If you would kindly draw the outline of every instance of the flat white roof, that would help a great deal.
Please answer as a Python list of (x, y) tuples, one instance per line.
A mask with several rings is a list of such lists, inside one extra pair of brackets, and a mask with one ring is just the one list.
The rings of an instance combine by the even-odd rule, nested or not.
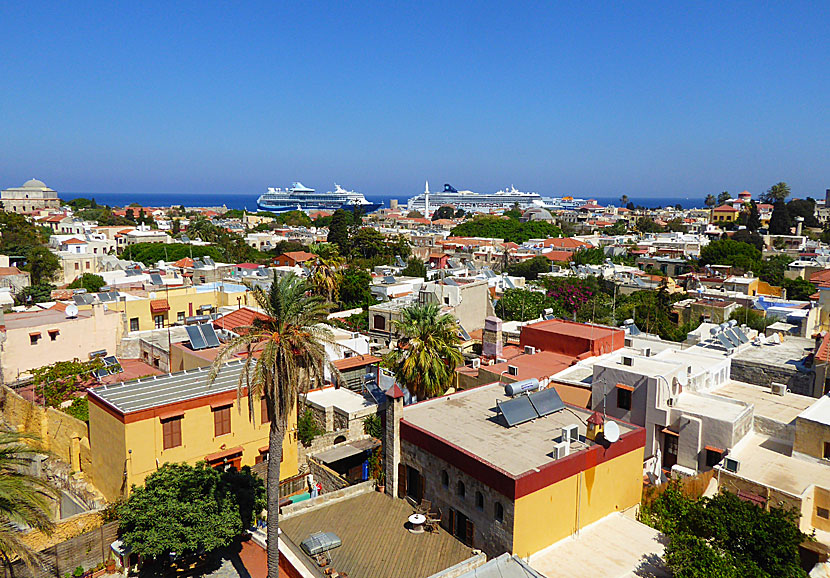
[(344, 388), (339, 388), (329, 387), (327, 388), (311, 391), (306, 394), (307, 401), (324, 407), (335, 407), (349, 414), (377, 405), (376, 403), (359, 394)]
[(815, 398), (791, 393), (780, 396), (772, 393), (770, 388), (753, 385), (742, 382), (730, 380), (722, 386), (712, 391), (712, 394), (751, 403), (754, 407), (754, 414), (763, 417), (785, 424), (789, 424), (802, 412), (816, 402)]
[(726, 398), (722, 398), (715, 396), (704, 395), (693, 392), (683, 392), (677, 398), (672, 407), (678, 410), (722, 420), (732, 423), (736, 421), (745, 413), (750, 410), (750, 406), (746, 403)]
[(798, 417), (820, 423), (827, 425), (830, 425), (830, 398), (826, 395), (816, 400), (810, 407), (809, 407), (801, 413)]

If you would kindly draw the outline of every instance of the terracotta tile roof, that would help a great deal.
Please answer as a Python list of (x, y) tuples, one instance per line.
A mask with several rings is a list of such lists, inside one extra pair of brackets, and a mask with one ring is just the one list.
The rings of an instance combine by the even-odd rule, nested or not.
[(722, 205), (714, 209), (715, 212), (737, 212), (739, 211), (732, 206), (730, 205)]
[(87, 242), (76, 238), (72, 238), (63, 242), (63, 244), (69, 245), (70, 244), (87, 244)]
[(9, 267), (0, 267), (0, 276), (14, 275), (18, 275), (22, 273), (17, 267), (11, 266)]
[(169, 311), (170, 307), (169, 302), (165, 299), (150, 300), (150, 308), (153, 313)]
[(241, 268), (254, 270), (252, 269), (258, 269), (259, 265), (252, 263), (240, 263), (242, 264), (237, 264), (236, 267)]
[(826, 269), (818, 271), (811, 274), (809, 279), (811, 283), (818, 284), (830, 282), (830, 269)]
[(381, 362), (381, 358), (376, 356), (366, 354), (368, 355), (359, 355), (334, 361), (333, 364), (339, 371), (343, 371)]
[(553, 247), (559, 249), (575, 249), (590, 246), (586, 243), (569, 237), (565, 237), (561, 238), (550, 238), (543, 241), (543, 247)]
[(310, 260), (316, 257), (314, 254), (308, 252), (302, 251), (293, 251), (284, 253), (283, 255), (292, 259), (295, 261), (301, 262)]
[(216, 328), (232, 330), (235, 328), (251, 326), (256, 318), (263, 321), (268, 319), (268, 316), (255, 310), (244, 307), (231, 312), (216, 320), (213, 323)]
[(65, 303), (60, 302), (56, 302), (50, 309), (59, 311), (63, 311), (62, 312), (66, 310), (67, 306)]
[(567, 262), (571, 260), (573, 256), (573, 253), (569, 251), (560, 251), (554, 250), (541, 254), (545, 257), (551, 261), (556, 262)]
[(180, 268), (193, 267), (194, 265), (194, 260), (188, 257), (185, 257), (173, 263), (172, 265)]

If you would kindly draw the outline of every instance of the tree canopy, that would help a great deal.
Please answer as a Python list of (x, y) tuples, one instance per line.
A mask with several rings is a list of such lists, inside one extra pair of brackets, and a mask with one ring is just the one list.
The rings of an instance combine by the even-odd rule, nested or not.
[(523, 289), (514, 288), (512, 289), (507, 289), (496, 304), (495, 311), (497, 316), (506, 321), (525, 321), (537, 319), (543, 314), (545, 309), (554, 307), (552, 300), (547, 297), (545, 293)]
[(435, 221), (439, 219), (452, 219), (455, 214), (455, 210), (452, 206), (448, 205), (443, 205), (435, 210), (431, 218), (432, 221)]
[(508, 275), (519, 277), (523, 277), (527, 280), (534, 280), (538, 279), (538, 274), (551, 271), (551, 262), (546, 256), (537, 256), (530, 259), (508, 265), (507, 270)]
[(762, 252), (750, 244), (730, 239), (722, 239), (712, 242), (701, 249), (699, 261), (701, 265), (708, 265), (713, 264), (734, 266), (745, 271), (752, 270), (760, 260)]
[(345, 309), (360, 307), (368, 307), (369, 304), (376, 302), (376, 299), (372, 296), (370, 288), (372, 281), (371, 275), (365, 270), (354, 266), (350, 266), (343, 270), (339, 290), (339, 295), (341, 307)]
[(522, 244), (532, 238), (542, 239), (561, 236), (561, 229), (556, 225), (543, 221), (528, 221), (523, 223), (515, 219), (489, 215), (478, 215), (473, 218), (458, 225), (452, 229), (451, 234), (457, 236), (495, 238)]
[(349, 245), (349, 239), (348, 230), (352, 223), (352, 216), (342, 209), (337, 209), (331, 217), (328, 227), (329, 230), (327, 238), (327, 242), (336, 245), (339, 249), (341, 254), (344, 255), (348, 253)]
[(24, 268), (30, 273), (32, 285), (36, 285), (50, 282), (54, 277), (60, 266), (60, 261), (56, 255), (45, 246), (33, 246), (28, 249), (26, 256), (27, 262)]
[(10, 212), (0, 211), (0, 252), (7, 255), (25, 256), (30, 248), (42, 245), (44, 240), (40, 229), (30, 222), (22, 215)]
[(74, 289), (83, 288), (89, 293), (99, 292), (102, 287), (106, 286), (106, 283), (102, 277), (98, 275), (89, 273), (85, 273), (74, 280), (67, 288)]
[(775, 202), (769, 225), (769, 233), (772, 235), (790, 235), (791, 233), (792, 221), (786, 205), (782, 199)]
[(762, 203), (773, 204), (780, 201), (783, 202), (791, 193), (789, 185), (785, 182), (779, 182), (760, 195), (760, 199)]
[(401, 275), (403, 276), (427, 278), (427, 269), (425, 263), (416, 257), (409, 258), (409, 260), (406, 267), (401, 271)]
[(216, 261), (221, 262), (225, 260), (225, 256), (222, 250), (214, 245), (194, 245), (178, 243), (139, 243), (127, 246), (122, 255), (128, 259), (138, 261), (148, 266), (153, 266), (159, 261), (176, 261), (186, 257), (200, 258), (206, 256), (210, 257)]

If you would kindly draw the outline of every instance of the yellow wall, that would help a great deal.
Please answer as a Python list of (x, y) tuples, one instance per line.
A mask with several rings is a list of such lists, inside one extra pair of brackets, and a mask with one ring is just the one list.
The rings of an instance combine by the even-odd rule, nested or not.
[[(182, 422), (182, 446), (164, 450), (162, 424), (157, 416), (126, 424), (101, 409), (94, 403), (90, 403), (90, 425), (93, 460), (93, 483), (110, 500), (116, 499), (130, 486), (143, 483), (145, 477), (167, 462), (185, 462), (194, 464), (210, 454), (238, 447), (243, 447), (242, 465), (254, 466), (260, 448), (268, 445), (269, 424), (259, 424), (260, 404), (255, 402), (256, 426), (249, 421), (247, 398), (241, 398), (242, 412), (238, 411), (238, 405), (235, 399), (231, 411), (231, 434), (215, 437), (213, 413), (209, 404), (185, 410)], [(298, 474), (296, 422), (296, 411), (288, 418), (289, 428), (284, 440), (281, 480)], [(125, 460), (127, 473), (127, 485), (122, 489)]]
[(641, 498), (642, 480), (643, 448), (639, 448), (630, 452), (572, 476), (519, 499), (515, 503), (513, 541), (513, 553), (521, 557), (527, 557), (556, 542), (571, 535), (576, 531), (616, 511), (620, 511), (638, 504)]

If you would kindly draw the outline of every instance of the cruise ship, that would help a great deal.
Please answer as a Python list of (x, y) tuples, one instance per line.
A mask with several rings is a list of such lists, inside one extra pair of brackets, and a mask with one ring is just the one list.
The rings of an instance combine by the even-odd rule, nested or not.
[(443, 192), (430, 192), (428, 182), (424, 192), (408, 200), (407, 205), (408, 211), (417, 210), (426, 214), (444, 205), (451, 205), (457, 209), (462, 209), (466, 212), (486, 212), (511, 209), (516, 203), (522, 209), (541, 205), (542, 197), (536, 193), (521, 192), (512, 187), (493, 193), (477, 193), (467, 190), (459, 191), (449, 184), (445, 184)]
[(293, 182), (290, 188), (285, 189), (269, 187), (267, 192), (257, 199), (257, 205), (260, 210), (279, 213), (295, 210), (301, 210), (306, 212), (321, 211), (333, 211), (338, 209), (355, 210), (360, 210), (365, 213), (369, 213), (380, 208), (381, 204), (368, 201), (363, 194), (345, 189), (335, 183), (335, 190), (324, 193), (318, 193), (313, 189), (306, 187), (301, 182)]

